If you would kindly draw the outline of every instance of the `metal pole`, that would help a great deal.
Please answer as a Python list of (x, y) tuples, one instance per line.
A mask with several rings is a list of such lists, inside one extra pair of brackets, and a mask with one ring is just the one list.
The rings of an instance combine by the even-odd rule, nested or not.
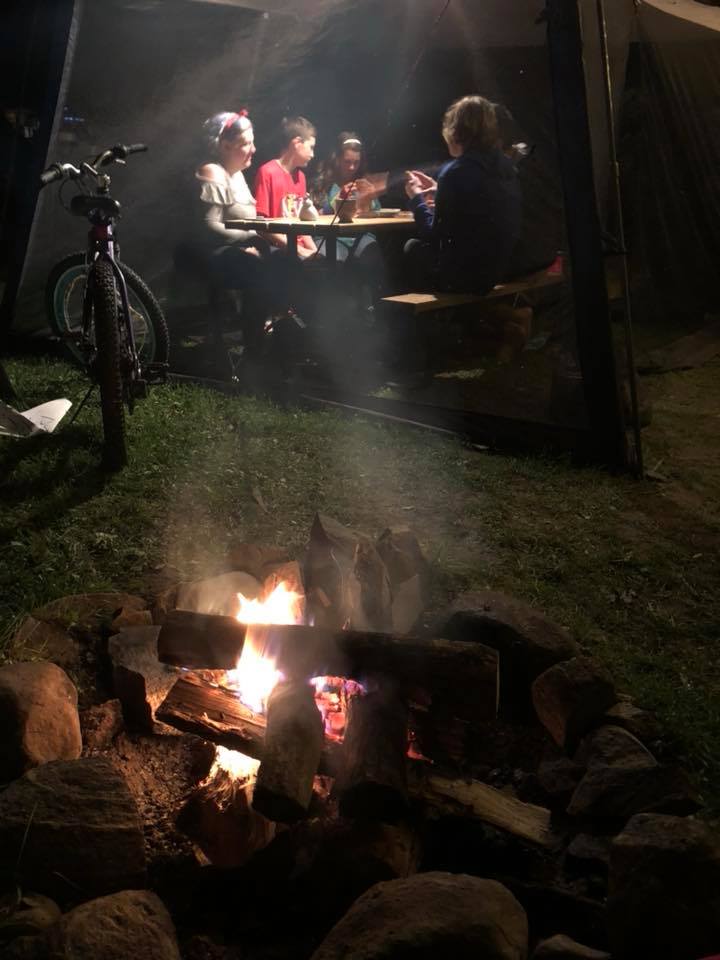
[(612, 339), (601, 230), (595, 189), (580, 17), (577, 0), (546, 0), (550, 68), (572, 279), (579, 364), (582, 373), (584, 394), (593, 443), (592, 458), (614, 468), (628, 468), (628, 451), (620, 401)]
[(620, 169), (617, 153), (613, 91), (604, 0), (596, 0), (596, 5), (603, 65), (609, 144), (609, 149), (617, 218), (617, 232), (622, 263), (626, 360), (628, 371), (635, 451), (635, 463), (638, 474), (642, 477), (644, 472), (637, 383), (633, 334), (628, 259), (625, 234), (621, 188)]

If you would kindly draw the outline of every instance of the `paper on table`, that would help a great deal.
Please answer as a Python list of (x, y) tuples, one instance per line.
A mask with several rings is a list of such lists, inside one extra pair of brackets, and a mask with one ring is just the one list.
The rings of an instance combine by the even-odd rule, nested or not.
[(59, 422), (65, 415), (72, 405), (71, 401), (63, 398), (50, 401), (23, 412), (19, 412), (0, 401), (0, 436), (19, 437), (26, 437), (39, 432), (52, 433)]

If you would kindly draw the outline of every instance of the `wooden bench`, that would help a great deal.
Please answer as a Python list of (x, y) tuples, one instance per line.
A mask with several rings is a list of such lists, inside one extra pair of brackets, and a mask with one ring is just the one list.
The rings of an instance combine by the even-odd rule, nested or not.
[(474, 303), (479, 303), (508, 296), (516, 296), (561, 283), (565, 279), (562, 272), (558, 272), (554, 263), (551, 267), (506, 283), (497, 285), (485, 295), (466, 294), (413, 292), (381, 298), (382, 302), (408, 308), (414, 314), (443, 310)]

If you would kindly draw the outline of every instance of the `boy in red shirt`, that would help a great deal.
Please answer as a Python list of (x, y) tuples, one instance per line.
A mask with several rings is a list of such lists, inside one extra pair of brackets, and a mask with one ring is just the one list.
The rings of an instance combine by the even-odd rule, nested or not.
[[(262, 165), (257, 171), (254, 188), (255, 198), (258, 217), (279, 218), (294, 216), (307, 192), (306, 180), (303, 169), (313, 157), (316, 138), (316, 130), (312, 123), (303, 117), (283, 118), (281, 129), (283, 149), (280, 156)], [(311, 236), (299, 236), (297, 244), (298, 255), (304, 260), (317, 253), (316, 245)], [(285, 234), (264, 234), (265, 238), (273, 247), (286, 248), (289, 240)]]

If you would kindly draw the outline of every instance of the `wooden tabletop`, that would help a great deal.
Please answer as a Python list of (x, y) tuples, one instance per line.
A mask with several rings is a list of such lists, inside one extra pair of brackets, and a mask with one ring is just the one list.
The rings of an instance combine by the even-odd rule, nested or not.
[(391, 231), (408, 232), (416, 226), (411, 212), (403, 211), (391, 216), (355, 217), (351, 223), (342, 223), (332, 215), (321, 215), (316, 221), (302, 221), (295, 218), (264, 218), (229, 220), (224, 223), (226, 227), (236, 229), (265, 231), (273, 233), (280, 233), (310, 235), (324, 235), (351, 236), (368, 232)]

